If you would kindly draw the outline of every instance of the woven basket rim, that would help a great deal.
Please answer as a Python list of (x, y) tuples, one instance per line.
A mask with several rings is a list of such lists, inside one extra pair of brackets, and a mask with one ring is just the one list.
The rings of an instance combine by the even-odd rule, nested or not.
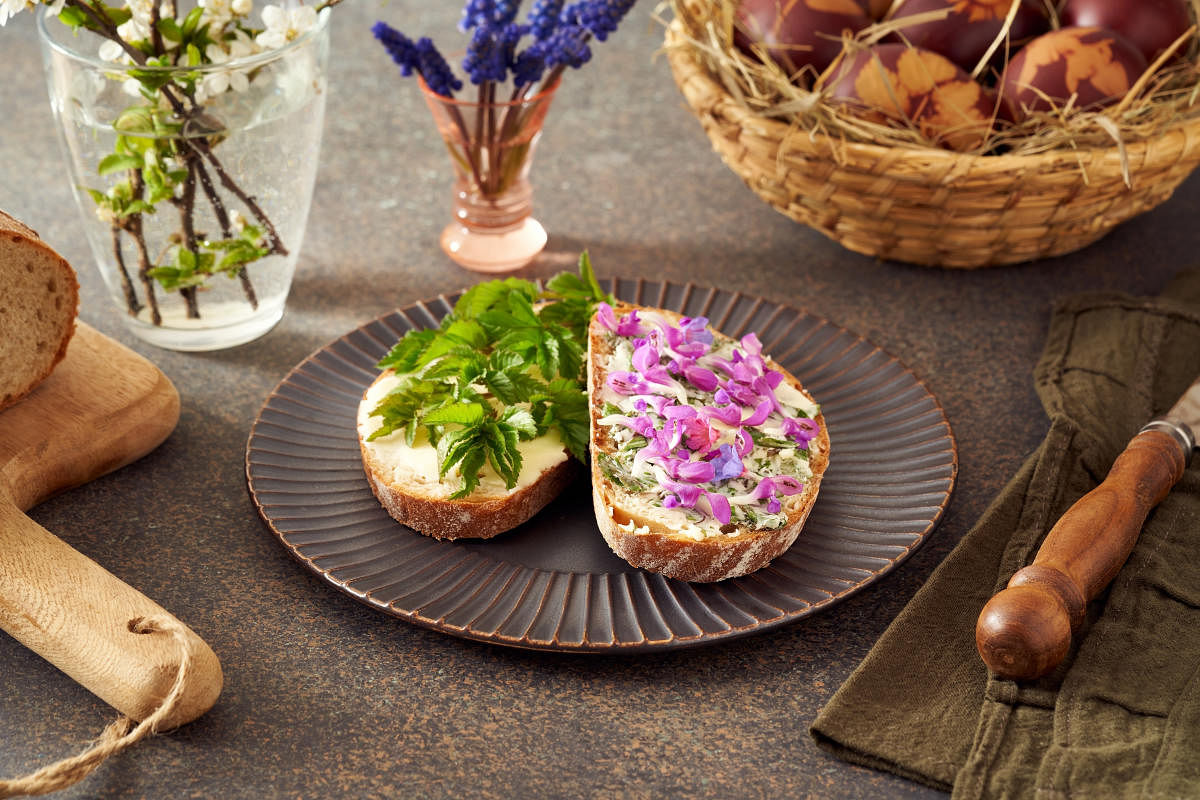
[(666, 25), (664, 49), (680, 88), (691, 105), (692, 101), (679, 74), (684, 71), (689, 79), (702, 81), (706, 89), (720, 98), (710, 107), (732, 122), (744, 127), (747, 123), (764, 126), (764, 134), (796, 149), (854, 155), (866, 160), (894, 159), (899, 151), (944, 170), (949, 163), (973, 172), (1037, 168), (1056, 162), (1074, 166), (1081, 162), (1096, 163), (1109, 159), (1120, 161), (1123, 147), (1125, 160), (1137, 163), (1143, 153), (1168, 137), (1176, 135), (1200, 136), (1200, 104), (1194, 113), (1173, 121), (1152, 137), (1136, 139), (1119, 145), (1115, 142), (1109, 147), (1058, 148), (1030, 154), (989, 154), (957, 152), (933, 146), (914, 144), (894, 144), (884, 145), (833, 136), (826, 132), (801, 128), (775, 117), (753, 111), (740, 102), (718, 81), (695, 53), (695, 47), (683, 32), (681, 20), (675, 18)]

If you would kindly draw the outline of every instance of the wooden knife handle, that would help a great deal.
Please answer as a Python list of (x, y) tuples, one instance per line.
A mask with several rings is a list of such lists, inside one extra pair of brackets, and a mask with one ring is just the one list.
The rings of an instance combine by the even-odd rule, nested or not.
[(976, 647), (988, 667), (1002, 678), (1030, 679), (1042, 676), (1057, 666), (1069, 651), (1072, 632), (1083, 621), (1086, 605), (1112, 581), (1132, 551), (1147, 515), (1183, 476), (1189, 455), (1177, 438), (1160, 430), (1145, 429), (1131, 440), (1101, 484), (1078, 500), (1052, 527), (1031, 565), (1024, 567), (983, 608), (976, 626)]
[(165, 718), (159, 729), (173, 728), (198, 718), (214, 704), (222, 688), (222, 672), (216, 655), (202, 639), (181, 623), (182, 640), (161, 632), (139, 633), (134, 630), (139, 620), (157, 618), (179, 622), (160, 606), (37, 524), (11, 503), (0, 503), (0, 627), (125, 715), (140, 722), (158, 708), (174, 684), (185, 650), (190, 654), (190, 667), (182, 694), (172, 714)]

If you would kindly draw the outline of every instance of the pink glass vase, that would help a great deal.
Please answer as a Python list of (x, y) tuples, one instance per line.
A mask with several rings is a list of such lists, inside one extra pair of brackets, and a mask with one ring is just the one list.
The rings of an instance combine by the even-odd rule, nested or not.
[(450, 98), (432, 92), (422, 79), (421, 88), (439, 132), (448, 149), (454, 169), (453, 221), (442, 230), (440, 244), (449, 257), (464, 268), (479, 272), (496, 273), (517, 270), (531, 262), (543, 249), (548, 238), (543, 226), (532, 216), (533, 190), (528, 178), (536, 144), (559, 81), (527, 98), (507, 101), (491, 98), (485, 88), (478, 103)]

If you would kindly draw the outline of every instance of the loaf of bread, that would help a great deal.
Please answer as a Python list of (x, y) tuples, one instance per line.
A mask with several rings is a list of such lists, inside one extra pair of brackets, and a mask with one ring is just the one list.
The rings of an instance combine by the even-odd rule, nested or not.
[(578, 464), (553, 431), (518, 445), (523, 460), (519, 480), (511, 489), (486, 463), (480, 470), (478, 487), (465, 498), (450, 498), (464, 483), (457, 467), (439, 479), (438, 453), (422, 431), (409, 445), (402, 429), (371, 440), (383, 423), (371, 413), (381, 401), (403, 379), (392, 370), (385, 370), (366, 391), (358, 409), (357, 428), (364, 469), (374, 494), (393, 519), (421, 533), (439, 539), (490, 538), (523, 524), (559, 494), (576, 477)]
[(33, 390), (63, 358), (74, 331), (78, 308), (78, 284), (75, 272), (65, 259), (44, 243), (34, 231), (0, 210), (0, 410), (13, 404)]
[(588, 387), (591, 409), (591, 474), (596, 522), (610, 549), (632, 565), (685, 581), (708, 582), (744, 575), (764, 567), (793, 544), (810, 513), (829, 461), (830, 442), (823, 414), (797, 379), (761, 353), (761, 345), (752, 333), (737, 341), (710, 329), (705, 318), (685, 318), (667, 311), (619, 304), (616, 308), (602, 306), (589, 327)]

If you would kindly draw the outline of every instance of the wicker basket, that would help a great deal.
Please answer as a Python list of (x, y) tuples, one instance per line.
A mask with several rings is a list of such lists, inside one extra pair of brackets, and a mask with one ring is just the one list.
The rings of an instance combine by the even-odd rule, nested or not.
[(760, 197), (786, 216), (810, 226), (854, 252), (927, 266), (970, 268), (1016, 263), (1068, 253), (1091, 244), (1121, 222), (1163, 203), (1200, 162), (1200, 114), (1177, 121), (1153, 139), (1126, 143), (1123, 162), (1121, 149), (1056, 150), (1034, 155), (972, 155), (922, 147), (880, 146), (836, 139), (757, 114), (736, 100), (704, 66), (677, 18), (666, 29), (666, 51), (676, 83), (724, 162)]

